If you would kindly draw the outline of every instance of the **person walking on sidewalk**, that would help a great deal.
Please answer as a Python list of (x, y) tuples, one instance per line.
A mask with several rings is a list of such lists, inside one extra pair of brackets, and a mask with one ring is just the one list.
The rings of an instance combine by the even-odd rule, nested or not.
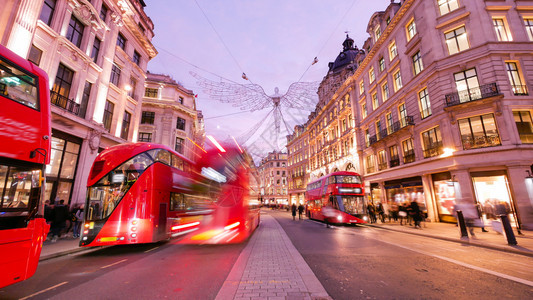
[(76, 220), (74, 223), (73, 233), (73, 237), (76, 238), (80, 237), (80, 227), (84, 217), (84, 204), (83, 204), (76, 210), (75, 215)]
[(300, 220), (302, 219), (302, 215), (304, 211), (304, 207), (301, 203), (298, 207), (298, 215)]
[(293, 215), (293, 220), (295, 220), (296, 213), (297, 209), (296, 205), (293, 203), (291, 207), (292, 217)]
[(60, 236), (61, 232), (66, 226), (66, 222), (68, 218), (69, 214), (68, 207), (64, 204), (64, 200), (60, 200), (58, 204), (55, 205), (53, 210), (52, 211), (52, 221), (51, 225), (52, 237), (52, 242), (56, 242), (57, 240)]
[(372, 202), (369, 202), (368, 206), (367, 204), (367, 212), (369, 216), (370, 222), (372, 223), (376, 223), (376, 213), (375, 208)]
[(415, 228), (421, 229), (420, 224), (420, 223), (422, 219), (422, 213), (417, 202), (415, 201), (413, 201), (410, 205), (410, 213), (412, 218), (414, 222)]

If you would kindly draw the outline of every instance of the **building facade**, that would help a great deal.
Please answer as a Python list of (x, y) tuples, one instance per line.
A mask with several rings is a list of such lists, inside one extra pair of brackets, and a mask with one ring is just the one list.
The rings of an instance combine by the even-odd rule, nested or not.
[(87, 180), (92, 163), (99, 151), (107, 147), (128, 141), (137, 141), (138, 130), (147, 64), (157, 53), (152, 43), (154, 25), (144, 11), (144, 0), (25, 0), (19, 1), (9, 0), (3, 2), (3, 8), (0, 14), (0, 42), (21, 56), (33, 62), (48, 73), (51, 90), (52, 114), (52, 140), (51, 163), (47, 168), (46, 198), (51, 200), (62, 199), (70, 203), (84, 203)]
[(260, 182), (260, 186), (261, 200), (263, 205), (274, 207), (275, 206), (281, 206), (285, 207), (289, 204), (288, 199), (287, 165), (287, 153), (275, 151), (268, 153), (267, 157), (263, 158), (260, 165), (258, 167)]
[(305, 204), (305, 194), (307, 182), (309, 181), (309, 172), (308, 174), (309, 167), (308, 163), (309, 145), (308, 135), (304, 125), (295, 125), (293, 134), (287, 136), (287, 165), (288, 185), (289, 205), (296, 204), (296, 205)]
[(196, 160), (196, 155), (204, 143), (205, 135), (204, 122), (202, 112), (196, 109), (196, 99), (193, 91), (187, 89), (167, 75), (147, 73), (138, 137), (138, 142), (150, 142), (167, 145), (172, 148), (177, 152), (192, 160)]
[(408, 201), (416, 201), (425, 206), (430, 219), (434, 221), (454, 222), (453, 209), (457, 203), (475, 204), (488, 222), (502, 212), (511, 213), (511, 223), (533, 229), (533, 179), (528, 176), (533, 160), (533, 99), (531, 93), (533, 74), (533, 7), (521, 1), (493, 1), (471, 0), (425, 1), (408, 0), (390, 4), (385, 11), (375, 13), (370, 19), (367, 31), (371, 36), (365, 44), (366, 56), (352, 76), (342, 84), (356, 91), (352, 100), (357, 130), (356, 134), (367, 191), (371, 200), (398, 204)]

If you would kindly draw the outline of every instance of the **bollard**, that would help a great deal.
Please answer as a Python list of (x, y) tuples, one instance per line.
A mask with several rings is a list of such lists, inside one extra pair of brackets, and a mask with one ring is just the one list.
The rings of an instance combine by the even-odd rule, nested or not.
[(500, 215), (500, 216), (502, 223), (503, 231), (509, 245), (517, 245), (517, 242), (509, 220), (508, 215)]
[(461, 210), (458, 210), (456, 211), (457, 215), (457, 219), (461, 234), (461, 238), (468, 238), (468, 234), (465, 221)]

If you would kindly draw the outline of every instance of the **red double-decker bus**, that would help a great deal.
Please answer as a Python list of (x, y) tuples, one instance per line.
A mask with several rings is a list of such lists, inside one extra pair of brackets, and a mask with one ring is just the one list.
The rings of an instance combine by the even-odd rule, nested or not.
[(366, 223), (367, 218), (364, 197), (364, 189), (363, 182), (359, 174), (352, 172), (333, 172), (312, 182), (307, 185), (306, 196), (306, 202), (307, 214), (309, 218), (321, 221), (326, 221), (330, 223), (345, 224), (355, 224)]
[(28, 278), (35, 274), (43, 243), (50, 228), (43, 217), (44, 176), (45, 166), (49, 161), (51, 128), (50, 101), (47, 75), (43, 70), (0, 45), (0, 271), (0, 288)]
[(213, 210), (205, 193), (201, 193), (193, 175), (194, 163), (166, 146), (149, 143), (129, 143), (110, 147), (99, 154), (93, 164), (88, 181), (88, 193), (85, 204), (85, 220), (79, 246), (97, 246), (125, 244), (150, 243), (169, 239), (199, 228), (204, 216), (210, 214)]

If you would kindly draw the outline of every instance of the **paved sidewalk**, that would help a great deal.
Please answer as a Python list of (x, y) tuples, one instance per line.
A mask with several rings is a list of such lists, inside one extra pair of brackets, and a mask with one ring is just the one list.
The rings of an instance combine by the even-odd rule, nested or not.
[(517, 245), (509, 245), (505, 236), (495, 231), (490, 227), (485, 227), (489, 232), (482, 232), (480, 227), (474, 229), (475, 236), (461, 239), (460, 229), (455, 224), (434, 222), (422, 222), (422, 229), (417, 229), (413, 226), (405, 225), (401, 226), (398, 222), (387, 222), (383, 223), (379, 222), (365, 225), (377, 228), (406, 233), (440, 239), (488, 248), (496, 250), (520, 254), (533, 257), (533, 231), (522, 230), (520, 236), (514, 228)]
[(91, 250), (91, 248), (83, 248), (79, 247), (79, 238), (74, 238), (70, 235), (66, 237), (58, 239), (56, 242), (51, 242), (50, 240), (46, 240), (43, 244), (43, 248), (42, 248), (40, 257), (40, 261), (43, 261), (49, 259), (82, 251)]
[(321, 284), (295, 247), (279, 224), (271, 215), (261, 214), (261, 223), (238, 259), (223, 285), (216, 298), (218, 300), (241, 299), (318, 299), (331, 299)]

